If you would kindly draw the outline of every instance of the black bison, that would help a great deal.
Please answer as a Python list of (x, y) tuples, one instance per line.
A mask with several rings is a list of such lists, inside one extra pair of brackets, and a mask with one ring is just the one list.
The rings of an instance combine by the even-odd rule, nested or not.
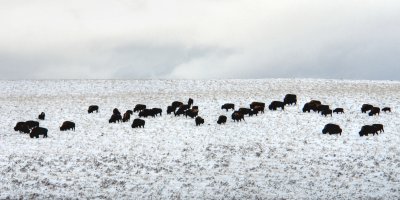
[(257, 106), (264, 107), (265, 107), (265, 103), (261, 102), (253, 102), (250, 104), (250, 108), (253, 109)]
[(368, 136), (368, 134), (373, 134), (373, 135), (377, 134), (377, 130), (374, 126), (370, 125), (366, 125), (362, 127), (359, 133), (360, 137), (364, 136)]
[(142, 128), (140, 127), (144, 128), (145, 124), (145, 120), (140, 119), (136, 118), (137, 119), (134, 119), (132, 124), (131, 127), (134, 128), (139, 128), (137, 127)]
[(178, 116), (186, 114), (185, 113), (185, 109), (181, 108), (180, 108), (175, 112), (175, 116)]
[(30, 133), (30, 129), (29, 128), (26, 124), (25, 122), (18, 122), (14, 128), (15, 131), (19, 131), (21, 133)]
[(269, 110), (277, 110), (277, 108), (282, 108), (280, 109), (284, 110), (284, 106), (285, 106), (284, 102), (278, 101), (272, 101), (270, 105), (269, 106)]
[(381, 109), (383, 110), (381, 111), (386, 112), (391, 112), (391, 108), (389, 107), (385, 107)]
[(133, 112), (132, 110), (127, 110), (124, 114), (122, 120), (122, 122), (127, 122), (130, 120), (130, 116), (134, 113)]
[(196, 126), (201, 126), (199, 125), (204, 124), (204, 119), (199, 116), (198, 115), (195, 119)]
[(297, 96), (294, 94), (286, 94), (284, 98), (284, 104), (286, 105), (290, 105), (295, 104), (296, 106), (297, 102)]
[(28, 121), (25, 122), (25, 124), (29, 127), (27, 128), (32, 129), (36, 127), (39, 127), (39, 122), (30, 120)]
[(312, 106), (310, 103), (305, 103), (302, 110), (304, 112), (310, 112), (312, 109), (311, 105)]
[(374, 125), (371, 125), (375, 127), (377, 132), (379, 131), (379, 133), (384, 132), (384, 128), (382, 124), (372, 124)]
[(225, 124), (227, 120), (227, 117), (224, 115), (220, 115), (217, 121), (217, 124)]
[(30, 138), (39, 138), (39, 135), (43, 135), (43, 138), (47, 138), (47, 136), (48, 130), (46, 128), (40, 127), (36, 127), (34, 128), (33, 128), (30, 134)]
[(173, 101), (171, 105), (176, 111), (176, 108), (179, 108), (182, 104), (183, 106), (183, 103), (178, 101), (174, 101), (174, 103)]
[(344, 109), (342, 108), (337, 108), (333, 110), (333, 113), (338, 113), (336, 114), (343, 113), (344, 113)]
[(109, 120), (109, 123), (114, 123), (118, 122), (118, 123), (122, 121), (122, 116), (119, 114), (113, 114)]
[(251, 109), (249, 113), (249, 117), (250, 116), (256, 115), (257, 116), (259, 111), (254, 109)]
[(45, 114), (46, 113), (42, 112), (41, 113), (38, 117), (39, 120), (45, 120)]
[(188, 104), (184, 104), (180, 106), (179, 109), (183, 109), (185, 111), (191, 108), (190, 107)]
[(193, 103), (193, 99), (189, 98), (188, 103), (187, 103), (189, 106), (190, 108), (192, 106), (194, 102)]
[(222, 108), (220, 109), (225, 109), (227, 111), (230, 109), (234, 110), (235, 109), (235, 105), (232, 103), (226, 103), (220, 107)]
[(143, 117), (147, 118), (149, 116), (155, 117), (155, 115), (152, 109), (145, 109), (139, 112), (139, 117)]
[(329, 133), (330, 134), (337, 134), (341, 135), (342, 131), (342, 130), (339, 125), (329, 123), (328, 125), (327, 123), (322, 131), (323, 134)]
[(186, 110), (185, 113), (186, 118), (188, 116), (192, 118), (196, 117), (198, 114), (198, 110), (196, 109), (188, 109), (190, 110)]
[(329, 110), (330, 109), (329, 105), (325, 105), (321, 104), (317, 106), (317, 111), (318, 113), (324, 111), (325, 110)]
[(372, 108), (371, 108), (370, 112), (367, 114), (370, 116), (377, 115), (375, 114), (379, 115), (380, 113), (380, 108), (378, 107), (374, 107)]
[(168, 115), (175, 112), (175, 108), (171, 106), (168, 106), (167, 109), (167, 113)]
[(96, 113), (98, 113), (99, 107), (96, 105), (91, 105), (90, 107), (89, 105), (88, 112), (89, 113), (94, 113), (92, 112), (96, 111)]
[(330, 109), (326, 109), (322, 111), (321, 110), (321, 115), (328, 116), (326, 115), (331, 115), (332, 117), (332, 110)]
[(317, 106), (322, 104), (321, 101), (317, 100), (312, 100), (308, 103), (313, 104)]
[(75, 123), (70, 121), (64, 121), (60, 128), (60, 131), (72, 130), (75, 131)]
[(251, 109), (249, 108), (239, 108), (239, 110), (238, 111), (244, 115), (248, 114), (247, 115), (250, 113)]
[(318, 106), (322, 105), (321, 104), (321, 102), (316, 100), (313, 100), (311, 101), (307, 103), (306, 102), (303, 108), (303, 112), (310, 112), (312, 109), (314, 112), (318, 111)]
[(140, 104), (136, 104), (138, 105), (135, 105), (133, 112), (139, 112), (145, 109), (146, 109), (146, 105)]
[(259, 112), (264, 113), (264, 108), (266, 107), (258, 106), (254, 106), (253, 110), (257, 111), (257, 114)]
[(162, 109), (160, 108), (153, 108), (151, 109), (153, 114), (153, 115), (157, 116), (159, 113), (161, 117), (162, 115)]
[(238, 111), (234, 111), (231, 116), (232, 120), (239, 122), (240, 121), (243, 119), (245, 122), (244, 118), (244, 114)]
[(365, 113), (373, 108), (373, 106), (369, 104), (363, 104), (361, 108), (362, 113)]

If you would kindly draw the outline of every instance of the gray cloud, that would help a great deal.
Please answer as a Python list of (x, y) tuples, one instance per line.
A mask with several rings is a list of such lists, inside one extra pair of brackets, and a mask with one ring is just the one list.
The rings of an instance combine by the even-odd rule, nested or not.
[(189, 1), (177, 0), (169, 2), (155, 0), (141, 1), (72, 0), (62, 4), (51, 0), (37, 1), (29, 1), (20, 0), (0, 3), (0, 54), (0, 78), (5, 79), (80, 78), (122, 78), (126, 79), (159, 78), (287, 78), (293, 77), (363, 79), (387, 79), (400, 80), (400, 69), (397, 58), (400, 52), (400, 2), (388, 0), (378, 2), (357, 0), (326, 2), (311, 0), (294, 1), (286, 0), (278, 1), (210, 0), (206, 1), (194, 0)]

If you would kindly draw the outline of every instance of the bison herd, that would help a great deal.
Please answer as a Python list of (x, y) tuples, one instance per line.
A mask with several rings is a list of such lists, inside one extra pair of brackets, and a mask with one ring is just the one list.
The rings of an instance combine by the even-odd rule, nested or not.
[[(138, 117), (133, 120), (131, 127), (134, 128), (144, 128), (145, 124), (145, 120), (141, 118), (162, 116), (162, 108), (149, 108), (143, 104), (138, 104), (131, 110), (127, 110), (122, 116), (120, 111), (115, 107), (108, 123), (121, 123), (129, 122), (131, 115), (138, 112)], [(195, 125), (199, 126), (205, 123), (205, 121), (202, 117), (198, 116), (199, 112), (199, 106), (193, 106), (193, 99), (189, 98), (186, 105), (185, 103), (178, 101), (173, 101), (170, 106), (167, 106), (167, 115), (181, 116), (181, 115), (195, 119)], [(241, 107), (236, 110), (234, 103), (226, 103), (221, 106), (221, 109), (227, 111), (232, 110), (231, 119), (235, 122), (245, 121), (245, 116), (256, 116), (261, 113), (264, 113), (266, 104), (262, 102), (251, 102), (248, 107)], [(25, 122), (18, 122), (14, 128), (14, 130), (23, 133), (30, 134), (30, 138), (38, 138), (40, 134), (47, 138), (48, 129), (39, 126), (39, 122), (30, 120)], [(332, 116), (333, 113), (340, 114), (344, 113), (344, 108), (336, 108), (332, 110), (329, 105), (323, 104), (318, 100), (312, 100), (306, 103), (305, 103), (302, 109), (303, 113), (314, 111), (324, 116)], [(268, 105), (269, 110), (274, 111), (279, 109), (283, 111), (286, 105), (297, 105), (297, 96), (294, 94), (287, 94), (282, 101), (273, 101)], [(369, 133), (374, 135), (384, 131), (382, 124), (375, 124), (371, 125), (366, 125), (362, 127), (359, 133), (360, 136), (367, 136)], [(391, 112), (391, 108), (387, 107), (382, 108), (376, 107), (369, 104), (363, 104), (361, 108), (362, 113), (368, 113), (368, 116), (379, 115), (380, 111), (387, 112)], [(342, 131), (339, 125), (329, 123), (325, 125), (322, 131), (323, 134), (337, 134), (341, 135)], [(75, 123), (71, 121), (64, 121), (60, 127), (60, 131), (66, 131), (71, 130), (75, 131)], [(227, 116), (223, 115), (220, 115), (216, 123), (220, 125), (227, 123)], [(88, 113), (99, 113), (99, 106), (95, 105), (91, 105), (88, 109)], [(37, 118), (41, 120), (45, 120), (45, 114), (43, 111)]]

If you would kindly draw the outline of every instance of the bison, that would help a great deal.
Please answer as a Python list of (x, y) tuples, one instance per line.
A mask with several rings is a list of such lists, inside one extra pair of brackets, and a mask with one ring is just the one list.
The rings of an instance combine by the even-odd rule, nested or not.
[(145, 109), (139, 112), (139, 117), (143, 117), (147, 118), (149, 116), (155, 117), (155, 115), (152, 109)]
[(269, 110), (277, 110), (277, 108), (282, 108), (280, 109), (284, 110), (284, 106), (285, 106), (284, 102), (278, 101), (272, 101), (270, 105), (269, 106)]
[(188, 116), (192, 118), (196, 117), (198, 114), (198, 110), (194, 109), (188, 109), (190, 110), (186, 110), (185, 114), (186, 118)]
[(89, 114), (94, 112), (95, 110), (96, 112), (97, 113), (98, 113), (99, 107), (96, 105), (91, 105), (90, 107), (89, 105), (88, 112)]
[(254, 106), (253, 110), (257, 111), (257, 114), (259, 112), (264, 113), (264, 108), (266, 107), (258, 106)]
[(380, 113), (380, 108), (378, 107), (374, 107), (372, 108), (371, 108), (370, 112), (367, 114), (370, 116), (377, 115), (375, 114), (379, 115)]
[(145, 109), (146, 109), (146, 105), (140, 104), (136, 104), (134, 108), (133, 112), (139, 112)]
[(19, 131), (21, 133), (30, 133), (30, 129), (29, 128), (26, 124), (25, 122), (18, 122), (14, 128), (15, 131)]
[(331, 115), (332, 117), (332, 110), (330, 109), (326, 109), (322, 111), (321, 110), (321, 115), (328, 116), (326, 115)]
[(386, 113), (387, 112), (391, 112), (391, 108), (389, 107), (386, 107), (382, 108), (382, 111)]
[(64, 121), (60, 128), (60, 131), (72, 130), (75, 131), (75, 123), (70, 121)]
[(122, 122), (126, 122), (130, 121), (130, 117), (133, 113), (133, 111), (131, 110), (127, 110), (124, 114), (122, 120)]
[(322, 131), (323, 134), (329, 133), (330, 134), (337, 134), (341, 135), (342, 131), (342, 130), (339, 125), (329, 123), (328, 125), (327, 123)]
[(256, 115), (256, 117), (259, 111), (254, 109), (251, 109), (249, 113), (249, 117), (250, 116)]
[(344, 109), (342, 108), (335, 108), (333, 111), (333, 113), (338, 113), (336, 114), (343, 113), (344, 113)]
[(153, 114), (153, 115), (157, 116), (159, 113), (161, 117), (162, 115), (162, 109), (160, 108), (153, 108), (151, 109)]
[(382, 124), (372, 124), (373, 127), (375, 127), (377, 132), (379, 131), (379, 133), (384, 132), (384, 128)]
[(39, 120), (45, 120), (45, 114), (46, 113), (42, 112), (41, 113), (38, 117)]
[(244, 118), (244, 114), (238, 111), (234, 111), (231, 116), (232, 120), (239, 122), (240, 121), (243, 119), (245, 122)]
[(375, 127), (371, 125), (366, 125), (362, 127), (359, 133), (360, 137), (364, 136), (368, 136), (368, 134), (373, 134), (374, 136), (376, 132), (377, 134), (377, 130), (376, 127)]
[(187, 103), (189, 106), (190, 108), (192, 106), (194, 102), (193, 103), (193, 99), (189, 98), (188, 103)]
[(120, 111), (116, 108), (113, 109), (113, 114), (116, 115), (121, 115)]
[(175, 112), (175, 116), (178, 116), (186, 114), (185, 113), (185, 109), (181, 108), (180, 108)]
[(114, 123), (118, 122), (118, 123), (122, 121), (122, 116), (119, 114), (113, 114), (109, 120), (109, 123)]
[(140, 127), (144, 128), (145, 124), (145, 120), (144, 120), (137, 118), (135, 119), (134, 119), (132, 124), (131, 127), (134, 128), (139, 128), (137, 127), (142, 128)]
[(234, 110), (235, 109), (235, 105), (232, 103), (226, 103), (220, 107), (222, 108), (220, 109), (225, 109), (227, 111), (230, 109)]
[(297, 103), (297, 96), (294, 94), (286, 94), (284, 98), (284, 104), (287, 105), (292, 105), (292, 104), (296, 105)]
[(204, 119), (199, 116), (198, 115), (195, 119), (196, 126), (201, 126), (199, 125), (204, 124)]
[(373, 108), (373, 106), (369, 104), (363, 104), (361, 108), (362, 113), (365, 113)]
[(30, 138), (39, 138), (39, 135), (43, 135), (43, 138), (47, 138), (47, 136), (48, 130), (46, 128), (40, 127), (36, 127), (34, 128), (33, 128), (30, 134)]
[(317, 106), (317, 111), (318, 113), (324, 111), (325, 110), (329, 110), (330, 109), (329, 105), (325, 105), (321, 104)]
[(175, 111), (177, 107), (178, 109), (182, 104), (183, 106), (183, 103), (178, 101), (174, 101), (174, 103), (173, 101), (171, 105), (174, 109)]
[(239, 108), (239, 110), (238, 111), (242, 113), (244, 115), (249, 114), (251, 110), (252, 109), (246, 108)]
[(250, 108), (253, 109), (257, 106), (264, 107), (265, 107), (265, 103), (261, 102), (253, 102), (250, 104)]
[(167, 115), (172, 114), (170, 113), (175, 113), (175, 108), (171, 106), (168, 106), (167, 109)]
[(27, 128), (32, 129), (36, 127), (39, 127), (39, 122), (30, 120), (28, 121), (25, 122), (25, 124), (29, 127)]
[(224, 115), (220, 115), (217, 121), (217, 124), (225, 124), (227, 120), (227, 117)]

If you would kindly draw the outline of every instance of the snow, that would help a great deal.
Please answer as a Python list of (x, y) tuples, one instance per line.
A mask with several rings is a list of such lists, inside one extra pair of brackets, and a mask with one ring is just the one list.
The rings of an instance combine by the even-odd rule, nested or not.
[[(349, 199), (364, 198), (400, 199), (400, 122), (399, 118), (400, 82), (392, 81), (363, 81), (296, 79), (261, 79), (257, 80), (78, 80), (0, 81), (0, 107), (1, 113), (0, 152), (0, 199), (33, 198), (44, 199), (69, 198), (146, 199), (267, 199), (275, 198), (296, 199), (304, 198), (319, 199), (344, 198)], [(259, 116), (245, 117), (246, 122), (234, 123), (230, 118), (231, 112), (219, 109), (223, 103), (235, 103), (236, 107), (248, 107), (253, 100), (268, 103), (274, 100), (282, 100), (287, 93), (297, 94), (298, 106), (287, 106), (284, 111), (267, 111)], [(137, 113), (132, 116), (130, 123), (108, 124), (113, 108), (118, 108), (122, 113), (139, 103), (164, 109), (162, 117), (148, 118), (144, 129), (131, 129), (131, 124)], [(199, 115), (205, 119), (205, 125), (196, 128), (194, 119), (166, 115), (166, 107), (175, 100), (186, 102), (190, 96), (194, 100), (194, 104), (199, 106)], [(46, 121), (40, 121), (41, 126), (49, 129), (49, 138), (30, 139), (28, 135), (15, 132), (13, 128), (18, 121), (35, 120), (42, 111), (46, 113)], [(331, 117), (324, 117), (316, 113), (301, 113), (303, 104), (313, 99), (320, 100), (334, 108), (343, 106), (345, 114), (335, 114)], [(362, 125), (382, 123), (385, 129), (384, 133), (375, 136), (359, 137), (358, 133)], [(380, 107), (391, 107), (393, 112), (371, 117), (359, 110), (364, 102)], [(324, 135), (320, 132), (327, 123), (337, 123), (343, 130), (342, 135)], [(76, 122), (76, 131), (59, 132), (59, 126), (66, 120)], [(100, 106), (99, 113), (87, 114), (87, 107), (94, 104)], [(228, 115), (228, 121), (224, 126), (215, 123), (221, 114)]]

